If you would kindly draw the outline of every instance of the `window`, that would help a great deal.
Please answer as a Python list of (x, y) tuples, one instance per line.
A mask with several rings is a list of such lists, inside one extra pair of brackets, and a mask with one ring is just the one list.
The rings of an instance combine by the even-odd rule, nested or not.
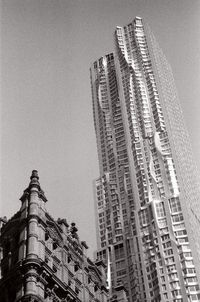
[(188, 261), (185, 261), (185, 266), (187, 267), (194, 266), (194, 264), (192, 260)]
[(181, 291), (179, 290), (176, 290), (172, 291), (172, 296), (175, 297), (177, 296), (181, 296)]
[(195, 274), (196, 272), (194, 268), (187, 268), (183, 270), (185, 274)]
[(123, 268), (125, 265), (125, 260), (121, 260), (117, 262), (116, 263), (116, 268), (117, 270)]
[(182, 213), (177, 214), (172, 216), (172, 221), (175, 222), (183, 221), (183, 217)]
[(185, 224), (184, 223), (181, 223), (174, 225), (174, 230), (185, 229)]
[(163, 219), (159, 219), (158, 224), (160, 229), (161, 228), (165, 228), (167, 226), (167, 222), (166, 218), (161, 218)]
[(156, 210), (157, 216), (158, 218), (166, 216), (165, 215), (164, 203), (162, 202), (158, 203), (156, 203)]
[(171, 242), (169, 241), (163, 244), (163, 248), (167, 248), (171, 246)]
[(164, 241), (170, 238), (169, 235), (170, 234), (165, 234), (167, 235), (162, 235), (161, 238), (162, 241)]
[(167, 265), (169, 265), (175, 262), (175, 261), (174, 257), (170, 257), (165, 259)]
[[(169, 273), (175, 271), (176, 271), (176, 267), (173, 263), (173, 265), (169, 265), (167, 268), (167, 269)], [(171, 279), (172, 277), (173, 275), (173, 278), (177, 277), (177, 275), (178, 274), (175, 273), (171, 274)]]
[(181, 211), (181, 207), (179, 198), (177, 197), (175, 198), (171, 198), (169, 201), (169, 202), (171, 213), (176, 213)]
[(190, 292), (194, 292), (199, 290), (199, 286), (197, 284), (196, 286), (192, 286), (188, 287), (188, 288)]
[(116, 241), (122, 241), (123, 240), (123, 236), (118, 236), (117, 238), (116, 236)]
[(126, 274), (126, 270), (124, 269), (122, 270), (121, 270), (117, 272), (117, 276), (121, 276)]
[(186, 230), (179, 230), (181, 231), (176, 231), (175, 234), (177, 236), (182, 236), (187, 234)]
[(176, 282), (171, 282), (171, 283), (170, 286), (171, 284), (171, 289), (175, 289), (180, 288), (180, 285), (178, 281), (174, 281)]
[(123, 244), (118, 244), (120, 245), (115, 246), (115, 259), (117, 260), (125, 257), (125, 254)]
[(186, 279), (188, 284), (190, 283), (194, 283), (197, 282), (197, 278), (195, 277), (189, 277)]
[(166, 256), (171, 255), (173, 254), (173, 250), (171, 249), (167, 249), (169, 250), (164, 251), (164, 253)]
[(183, 237), (185, 238), (178, 238), (178, 242), (179, 244), (182, 243), (187, 243), (188, 241), (188, 237)]
[(194, 295), (190, 295), (192, 301), (199, 301), (200, 297), (200, 294), (192, 294)]
[[(178, 278), (178, 274), (177, 273), (174, 273), (170, 274), (171, 281), (172, 280), (177, 280)], [(169, 270), (168, 271), (169, 273)]]
[(146, 225), (144, 224), (148, 224), (148, 216), (146, 208), (145, 210), (140, 211), (139, 216), (141, 226)]
[(166, 285), (164, 285), (166, 284), (162, 285), (162, 290), (165, 291), (166, 291)]
[(165, 282), (165, 277), (163, 276), (161, 276), (161, 282)]

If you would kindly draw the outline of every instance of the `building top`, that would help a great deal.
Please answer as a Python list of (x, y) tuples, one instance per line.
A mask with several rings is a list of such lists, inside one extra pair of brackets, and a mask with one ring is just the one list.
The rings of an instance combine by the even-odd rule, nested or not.
[(47, 199), (45, 195), (43, 190), (41, 188), (39, 181), (38, 171), (33, 169), (32, 174), (30, 177), (30, 181), (29, 186), (25, 189), (23, 194), (21, 198), (20, 199), (22, 202), (30, 193), (31, 189), (35, 188), (38, 189), (39, 195), (45, 203), (46, 201), (47, 203)]
[[(0, 301), (15, 301), (26, 302), (32, 299), (36, 302), (57, 301), (89, 301), (92, 299), (98, 302), (106, 301), (107, 293), (105, 271), (105, 266), (99, 262), (96, 264), (87, 257), (86, 251), (88, 247), (85, 241), (80, 241), (78, 234), (78, 228), (74, 222), (69, 224), (66, 219), (59, 218), (56, 220), (48, 213), (45, 207), (47, 202), (44, 192), (41, 188), (37, 171), (33, 170), (30, 178), (30, 182), (20, 199), (22, 203), (20, 210), (8, 221), (4, 217), (0, 221)], [(6, 288), (9, 286), (9, 294)]]

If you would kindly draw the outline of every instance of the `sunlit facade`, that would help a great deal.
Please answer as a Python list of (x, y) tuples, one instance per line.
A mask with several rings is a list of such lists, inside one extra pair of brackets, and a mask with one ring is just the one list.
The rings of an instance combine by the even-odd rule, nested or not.
[(133, 22), (124, 27), (117, 27), (115, 33), (115, 54), (108, 54), (96, 61), (91, 68), (91, 80), (94, 120), (97, 142), (100, 172), (100, 176), (94, 183), (96, 214), (98, 251), (96, 256), (109, 265), (108, 284), (111, 294), (115, 293), (117, 286), (122, 285), (126, 288), (129, 301), (155, 301), (177, 302), (190, 301), (200, 301), (199, 281), (200, 277), (200, 237), (199, 233), (200, 219), (198, 178), (193, 160), (188, 136), (184, 123), (171, 69), (149, 28), (144, 25), (141, 18), (137, 17)]

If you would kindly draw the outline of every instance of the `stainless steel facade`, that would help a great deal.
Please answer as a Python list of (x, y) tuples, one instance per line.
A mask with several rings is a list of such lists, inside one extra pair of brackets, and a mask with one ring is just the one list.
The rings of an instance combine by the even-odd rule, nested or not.
[(124, 27), (117, 27), (115, 33), (115, 54), (108, 54), (96, 61), (91, 68), (91, 80), (94, 120), (97, 142), (100, 171), (100, 177), (94, 183), (96, 212), (98, 249), (97, 256), (106, 262), (110, 259), (111, 275), (107, 277), (111, 287), (110, 292), (115, 294), (115, 289), (120, 283), (127, 289), (129, 301), (171, 301), (175, 302), (188, 301), (200, 301), (199, 281), (200, 277), (200, 239), (199, 232), (200, 220), (198, 176), (193, 161), (189, 138), (184, 123), (171, 69), (164, 55), (158, 45), (150, 29), (144, 25), (141, 18), (137, 17), (133, 22)]

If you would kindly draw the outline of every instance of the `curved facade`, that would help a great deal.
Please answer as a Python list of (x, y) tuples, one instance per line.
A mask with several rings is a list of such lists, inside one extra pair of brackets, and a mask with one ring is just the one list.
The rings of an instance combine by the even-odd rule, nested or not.
[[(200, 219), (198, 178), (193, 160), (189, 139), (184, 123), (171, 70), (150, 29), (144, 25), (141, 18), (137, 17), (133, 22), (124, 27), (117, 27), (115, 33), (115, 55), (108, 55), (95, 62), (91, 70), (91, 76), (94, 116), (100, 167), (100, 177), (95, 183), (97, 218), (98, 258), (103, 259), (111, 258), (111, 278), (113, 293), (115, 287), (120, 281), (127, 289), (129, 301), (166, 301), (171, 302), (200, 301), (199, 280), (200, 273), (199, 260), (199, 247), (200, 237), (198, 233)], [(112, 56), (112, 64), (108, 63)], [(120, 258), (117, 257), (120, 249)], [(101, 78), (105, 79), (103, 85)], [(101, 105), (105, 104), (106, 108)]]

